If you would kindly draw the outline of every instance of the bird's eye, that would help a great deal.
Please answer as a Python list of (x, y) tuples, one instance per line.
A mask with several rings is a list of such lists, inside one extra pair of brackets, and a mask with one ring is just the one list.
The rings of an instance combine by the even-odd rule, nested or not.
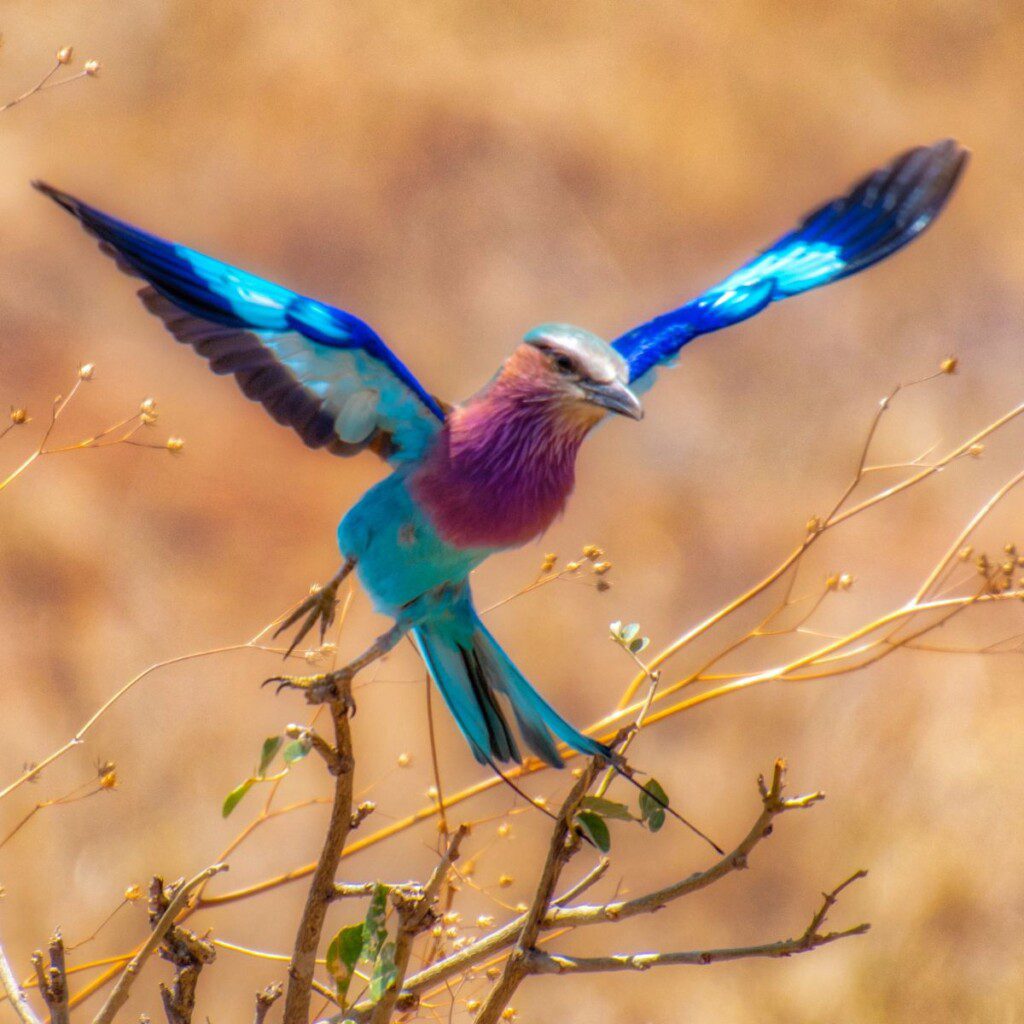
[(553, 357), (553, 363), (560, 372), (566, 374), (572, 374), (576, 372), (576, 366), (572, 358), (564, 354), (555, 354)]

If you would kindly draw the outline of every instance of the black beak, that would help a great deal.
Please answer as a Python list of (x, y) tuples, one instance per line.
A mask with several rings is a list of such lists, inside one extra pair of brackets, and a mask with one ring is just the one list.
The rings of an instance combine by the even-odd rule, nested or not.
[(643, 418), (643, 408), (638, 398), (627, 385), (616, 379), (609, 383), (591, 383), (586, 386), (588, 400), (593, 404), (603, 407), (611, 412), (639, 420)]

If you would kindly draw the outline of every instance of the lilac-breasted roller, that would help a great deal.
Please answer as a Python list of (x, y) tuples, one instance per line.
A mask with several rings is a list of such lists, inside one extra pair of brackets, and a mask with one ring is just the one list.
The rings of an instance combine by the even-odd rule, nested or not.
[(795, 230), (694, 300), (607, 343), (585, 329), (550, 323), (530, 331), (488, 384), (463, 403), (450, 408), (431, 395), (374, 330), (356, 316), (140, 230), (43, 183), (36, 186), (77, 218), (124, 271), (148, 282), (138, 295), (178, 340), (194, 348), (218, 374), (232, 374), (248, 397), (261, 403), (276, 421), (292, 428), (307, 446), (345, 457), (370, 448), (391, 465), (392, 473), (368, 491), (341, 520), (337, 536), (344, 565), (328, 586), (304, 602), (285, 625), (304, 619), (297, 641), (320, 620), (321, 635), (333, 617), (339, 582), (354, 569), (378, 610), (392, 617), (395, 624), (361, 656), (339, 671), (311, 677), (280, 677), (281, 683), (303, 688), (311, 700), (339, 699), (339, 685), (410, 633), (432, 677), (479, 762), (519, 761), (520, 750), (506, 707), (528, 749), (549, 764), (562, 765), (556, 740), (584, 753), (609, 756), (609, 749), (578, 731), (537, 692), (504, 652), (474, 610), (468, 576), (489, 554), (537, 539), (562, 511), (573, 488), (575, 459), (585, 437), (609, 412), (640, 420), (640, 394), (652, 384), (656, 370), (693, 338), (749, 318), (773, 302), (849, 276), (888, 256), (919, 235), (941, 211), (965, 166), (967, 152), (950, 140), (908, 151), (806, 217)]

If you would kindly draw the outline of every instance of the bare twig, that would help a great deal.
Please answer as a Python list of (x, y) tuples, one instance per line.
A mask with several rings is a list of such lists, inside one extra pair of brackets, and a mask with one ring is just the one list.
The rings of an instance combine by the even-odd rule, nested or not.
[(595, 758), (590, 760), (566, 798), (558, 814), (545, 862), (533, 900), (526, 914), (514, 946), (501, 975), (482, 1006), (476, 1019), (477, 1024), (496, 1024), (516, 989), (529, 973), (529, 955), (535, 946), (544, 923), (562, 870), (579, 845), (579, 838), (574, 829), (575, 816), (584, 797), (594, 781), (603, 762)]
[(442, 857), (425, 886), (411, 889), (399, 888), (392, 891), (392, 897), (398, 916), (398, 926), (395, 945), (395, 979), (380, 997), (369, 1018), (370, 1024), (386, 1024), (390, 1021), (397, 997), (402, 989), (416, 937), (433, 924), (437, 917), (433, 908), (451, 866), (458, 857), (461, 844), (470, 829), (462, 824), (453, 835)]
[(65, 947), (59, 930), (50, 939), (48, 951), (49, 965), (45, 964), (42, 952), (36, 951), (32, 957), (32, 963), (35, 970), (39, 989), (50, 1013), (50, 1024), (69, 1024), (68, 991), (66, 972)]
[(841, 939), (866, 933), (871, 925), (863, 923), (848, 929), (825, 933), (818, 932), (825, 914), (835, 902), (839, 892), (853, 881), (864, 876), (867, 872), (860, 871), (823, 897), (824, 902), (803, 934), (797, 937), (760, 945), (680, 952), (643, 953), (588, 957), (574, 957), (569, 955), (548, 953), (535, 948), (529, 952), (528, 965), (530, 973), (541, 974), (605, 973), (623, 971), (646, 971), (653, 967), (689, 965), (698, 966), (741, 959), (786, 957), (815, 949)]
[(31, 1007), (25, 994), (14, 975), (2, 945), (0, 943), (0, 985), (10, 1002), (15, 1012), (22, 1024), (42, 1024)]
[(256, 1002), (254, 1018), (254, 1024), (264, 1024), (267, 1014), (276, 1001), (283, 995), (284, 987), (279, 981), (268, 986), (256, 995)]
[(335, 775), (334, 797), (328, 829), (305, 903), (294, 945), (284, 1010), (284, 1024), (308, 1024), (312, 986), (318, 949), (328, 906), (336, 896), (335, 876), (352, 822), (353, 784), (353, 759), (349, 712), (351, 705), (350, 683), (344, 683), (340, 701), (329, 704), (335, 735), (335, 750), (338, 757), (339, 769)]
[(219, 863), (210, 866), (181, 885), (167, 905), (166, 909), (153, 928), (151, 935), (124, 969), (117, 982), (98, 1014), (94, 1017), (93, 1024), (109, 1024), (127, 1000), (133, 983), (151, 954), (157, 949), (173, 925), (180, 911), (184, 908), (191, 893), (199, 886), (219, 872), (227, 870), (227, 864)]

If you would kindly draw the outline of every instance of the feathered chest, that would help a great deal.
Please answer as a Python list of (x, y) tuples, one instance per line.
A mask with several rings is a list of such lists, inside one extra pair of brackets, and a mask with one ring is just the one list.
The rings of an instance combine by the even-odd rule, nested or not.
[(589, 425), (559, 414), (558, 408), (538, 402), (498, 401), (486, 400), (455, 410), (421, 465), (410, 476), (410, 490), (429, 517), (437, 532), (449, 543), (459, 547), (511, 547), (523, 544), (542, 534), (563, 510), (574, 484), (574, 468), (577, 451)]

